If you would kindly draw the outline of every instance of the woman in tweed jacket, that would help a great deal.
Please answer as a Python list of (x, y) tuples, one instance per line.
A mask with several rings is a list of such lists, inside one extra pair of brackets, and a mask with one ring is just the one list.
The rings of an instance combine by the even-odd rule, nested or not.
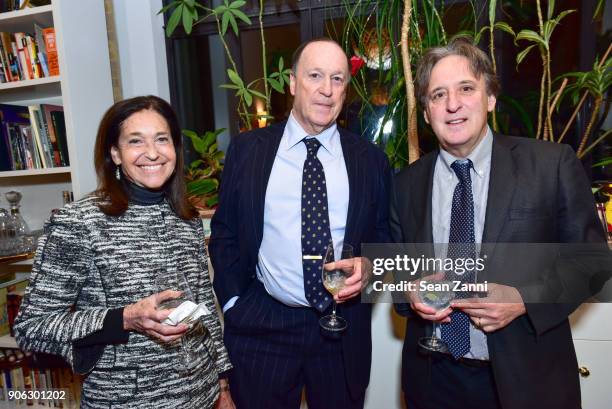
[[(117, 103), (106, 112), (98, 132), (95, 151), (95, 164), (99, 182), (98, 190), (83, 199), (64, 207), (45, 224), (43, 236), (39, 243), (30, 281), (15, 326), (17, 343), (24, 350), (62, 355), (76, 373), (86, 375), (83, 385), (81, 408), (213, 408), (234, 408), (223, 373), (231, 368), (224, 345), (209, 278), (201, 224), (194, 210), (185, 199), (181, 134), (174, 112), (166, 102), (154, 96), (133, 98)], [(181, 293), (169, 290), (160, 293), (155, 284), (157, 277), (178, 272), (184, 275), (198, 304), (204, 302), (210, 313), (201, 318), (204, 329), (190, 354), (192, 366), (182, 366), (180, 337), (194, 335), (186, 325), (169, 326), (161, 323), (170, 313), (157, 308), (162, 301), (178, 297)]]

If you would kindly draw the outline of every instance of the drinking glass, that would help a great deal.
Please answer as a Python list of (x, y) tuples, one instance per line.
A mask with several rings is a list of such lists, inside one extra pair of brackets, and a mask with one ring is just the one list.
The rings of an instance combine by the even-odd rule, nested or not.
[[(455, 297), (455, 292), (452, 291), (453, 285), (453, 281), (441, 280), (443, 281), (428, 281), (424, 288), (419, 287), (418, 295), (424, 304), (438, 311), (444, 310), (449, 307), (451, 302)], [(437, 337), (437, 330), (439, 326), (439, 322), (433, 321), (431, 326), (433, 327), (431, 336), (427, 337), (423, 337), (419, 339), (418, 344), (423, 348), (430, 351), (441, 352), (447, 352), (448, 348), (445, 342), (441, 339)]]
[[(181, 295), (175, 298), (165, 300), (158, 305), (158, 309), (175, 309), (184, 302), (189, 301), (196, 303), (193, 293), (184, 274), (178, 271), (175, 273), (164, 273), (159, 275), (156, 279), (156, 289), (158, 293), (167, 290), (181, 291)], [(204, 333), (204, 327), (199, 319), (194, 320), (196, 321), (183, 322), (191, 327), (180, 339), (180, 347), (181, 351), (180, 355), (183, 368), (188, 369), (192, 368), (197, 362), (197, 353), (199, 344), (201, 344)]]
[[(340, 243), (335, 246), (331, 243), (327, 247), (322, 266), (322, 281), (325, 288), (334, 296), (340, 292), (344, 288), (346, 278), (353, 273), (353, 265), (347, 265), (344, 269), (333, 268), (336, 254), (339, 260), (352, 260), (354, 256), (353, 253), (353, 247), (348, 244)], [(347, 328), (348, 324), (346, 320), (336, 314), (337, 303), (333, 300), (332, 314), (322, 317), (319, 322), (321, 327), (331, 332), (339, 332), (343, 331)]]

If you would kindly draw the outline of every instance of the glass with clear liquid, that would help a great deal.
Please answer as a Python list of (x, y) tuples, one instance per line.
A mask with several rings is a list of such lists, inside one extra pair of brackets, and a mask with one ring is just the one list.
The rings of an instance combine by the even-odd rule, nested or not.
[[(322, 281), (325, 288), (334, 296), (338, 294), (345, 286), (345, 281), (347, 277), (351, 275), (353, 271), (353, 267), (349, 265), (341, 269), (337, 268), (330, 268), (336, 260), (336, 255), (339, 256), (338, 260), (352, 260), (354, 256), (353, 253), (353, 246), (341, 243), (337, 245), (329, 244), (326, 251), (323, 261), (322, 270)], [(345, 330), (348, 326), (347, 321), (336, 314), (337, 305), (334, 299), (333, 304), (332, 313), (321, 318), (319, 321), (320, 326), (326, 330), (333, 332), (340, 332)]]
[[(444, 310), (449, 307), (451, 302), (455, 299), (455, 293), (452, 289), (454, 284), (452, 281), (434, 281), (428, 282), (424, 289), (419, 286), (418, 294), (422, 302), (426, 305), (438, 311)], [(432, 321), (432, 336), (420, 338), (418, 342), (421, 347), (429, 351), (442, 352), (447, 352), (448, 348), (445, 342), (441, 339), (437, 337), (437, 330), (439, 326), (439, 322)]]

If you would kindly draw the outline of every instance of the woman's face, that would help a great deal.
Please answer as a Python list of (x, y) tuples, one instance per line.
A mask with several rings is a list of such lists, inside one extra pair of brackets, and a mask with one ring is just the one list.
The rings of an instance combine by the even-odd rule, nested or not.
[(150, 189), (160, 189), (172, 175), (176, 165), (176, 153), (168, 124), (164, 117), (152, 110), (143, 110), (133, 114), (125, 120), (121, 127), (121, 132), (116, 146), (111, 147), (111, 154), (113, 162), (121, 167), (124, 174), (129, 180), (138, 185)]

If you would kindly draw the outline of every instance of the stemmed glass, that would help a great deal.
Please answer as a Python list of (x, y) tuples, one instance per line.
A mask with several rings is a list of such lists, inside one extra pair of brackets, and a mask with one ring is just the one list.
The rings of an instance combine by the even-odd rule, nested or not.
[[(322, 266), (322, 281), (325, 288), (334, 296), (340, 292), (345, 286), (345, 279), (353, 273), (353, 265), (346, 265), (343, 269), (334, 268), (335, 255), (339, 256), (338, 260), (352, 260), (354, 256), (352, 246), (348, 244), (340, 243), (335, 246), (330, 243), (327, 247)], [(345, 330), (348, 325), (346, 320), (336, 314), (337, 303), (333, 300), (332, 314), (322, 317), (319, 322), (321, 327), (331, 332), (340, 332)]]
[[(175, 298), (166, 300), (158, 304), (158, 309), (163, 310), (176, 308), (186, 301), (196, 302), (185, 275), (178, 271), (175, 273), (166, 272), (157, 276), (155, 282), (157, 292), (161, 292), (168, 290), (180, 291), (181, 295)], [(184, 322), (190, 326), (188, 331), (180, 338), (181, 358), (181, 363), (184, 368), (189, 369), (196, 363), (198, 340), (201, 344), (201, 337), (203, 333), (203, 326), (199, 319), (194, 322)]]
[[(453, 285), (453, 281), (429, 281), (421, 288), (420, 284), (418, 293), (419, 297), (424, 304), (438, 311), (444, 310), (449, 307), (451, 302), (455, 297), (455, 292), (452, 291)], [(437, 337), (437, 330), (439, 323), (433, 320), (432, 325), (432, 333), (430, 337), (421, 337), (418, 342), (419, 346), (427, 350), (437, 352), (448, 352), (448, 347), (444, 341)]]

